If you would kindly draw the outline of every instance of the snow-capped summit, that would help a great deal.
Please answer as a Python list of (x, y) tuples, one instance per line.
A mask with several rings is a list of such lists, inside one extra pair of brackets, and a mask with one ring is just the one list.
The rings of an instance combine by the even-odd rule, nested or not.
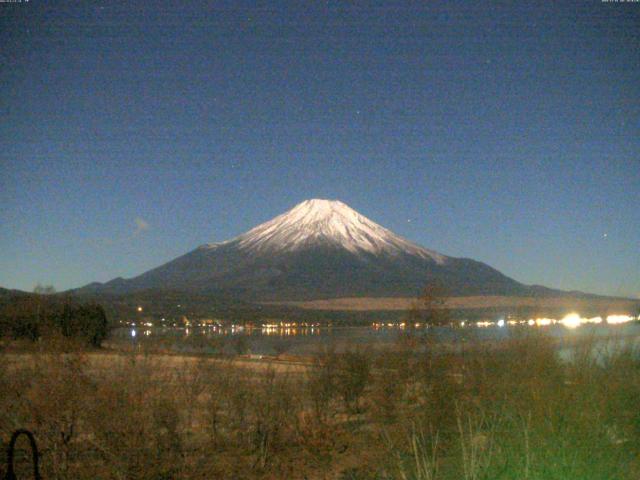
[(408, 241), (370, 220), (340, 201), (320, 199), (311, 199), (298, 204), (290, 210), (232, 240), (238, 242), (240, 248), (249, 252), (279, 252), (292, 251), (315, 245), (325, 245), (340, 246), (353, 253), (369, 252), (375, 254), (385, 253), (392, 255), (403, 253), (431, 259), (438, 263), (444, 263), (446, 257)]

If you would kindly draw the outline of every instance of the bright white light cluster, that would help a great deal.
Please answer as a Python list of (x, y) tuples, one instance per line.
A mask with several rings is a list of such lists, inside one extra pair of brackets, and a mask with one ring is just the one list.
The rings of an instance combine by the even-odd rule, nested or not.
[[(565, 316), (561, 319), (545, 318), (547, 317), (537, 318), (533, 318), (526, 320), (510, 320), (506, 322), (508, 325), (525, 324), (531, 326), (546, 326), (560, 324), (570, 329), (574, 329), (585, 324), (600, 324), (605, 322), (601, 316), (591, 317), (582, 317), (577, 313), (573, 312)], [(610, 315), (606, 317), (606, 323), (612, 325), (625, 323), (636, 320), (636, 317), (627, 315)], [(505, 327), (505, 319), (500, 319), (496, 322), (490, 321), (480, 321), (475, 324), (479, 327), (488, 327), (492, 326)]]
[(635, 317), (626, 315), (609, 315), (607, 318), (607, 323), (610, 324), (619, 324), (628, 322), (632, 321), (636, 318)]
[(587, 318), (581, 317), (576, 313), (572, 313), (567, 315), (561, 320), (558, 322), (569, 328), (576, 328), (583, 324), (591, 323), (596, 324), (602, 323), (602, 318), (598, 316), (598, 317)]
[[(530, 319), (528, 322), (529, 325), (545, 326), (558, 323), (568, 328), (573, 329), (585, 324), (600, 324), (604, 322), (603, 318), (599, 316), (593, 317), (582, 317), (576, 313), (571, 313), (559, 320), (547, 318)], [(606, 317), (606, 324), (619, 324), (629, 322), (635, 320), (635, 317), (627, 315), (610, 315)]]

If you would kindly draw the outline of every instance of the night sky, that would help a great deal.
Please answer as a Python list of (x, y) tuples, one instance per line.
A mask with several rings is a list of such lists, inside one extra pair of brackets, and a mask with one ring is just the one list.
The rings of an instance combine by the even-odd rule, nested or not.
[(0, 287), (32, 290), (36, 283), (51, 284), (61, 290), (120, 276), (132, 277), (203, 244), (231, 238), (309, 198), (338, 199), (404, 237), (445, 254), (480, 260), (523, 282), (607, 294), (640, 297), (640, 3), (570, 2), (412, 2), (404, 4), (353, 2), (147, 2), (29, 2), (0, 4), (0, 71), (2, 124), (0, 141)]

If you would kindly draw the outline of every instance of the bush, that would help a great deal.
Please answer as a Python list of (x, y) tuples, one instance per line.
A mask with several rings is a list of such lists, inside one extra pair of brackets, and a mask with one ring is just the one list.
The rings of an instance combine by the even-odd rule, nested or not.
[(83, 304), (42, 295), (36, 294), (14, 299), (0, 309), (0, 335), (18, 339), (22, 338), (34, 341), (42, 337), (61, 335), (66, 338), (79, 339), (93, 347), (99, 347), (108, 334), (108, 321), (103, 307), (97, 304)]
[(99, 347), (108, 334), (108, 324), (105, 312), (101, 306), (96, 304), (78, 305), (65, 304), (62, 310), (55, 319), (58, 328), (62, 335), (68, 338), (82, 338), (90, 345), (94, 347)]
[(370, 379), (371, 365), (371, 356), (365, 352), (357, 351), (347, 351), (340, 359), (336, 381), (336, 387), (343, 399), (347, 410), (354, 412), (359, 412), (360, 408), (359, 401)]

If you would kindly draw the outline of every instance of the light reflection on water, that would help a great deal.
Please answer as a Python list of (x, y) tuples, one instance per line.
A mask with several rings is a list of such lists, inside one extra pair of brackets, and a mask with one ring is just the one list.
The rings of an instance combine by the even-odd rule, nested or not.
[(279, 349), (291, 354), (305, 355), (331, 345), (338, 350), (352, 346), (369, 348), (393, 343), (409, 331), (419, 335), (427, 334), (437, 342), (462, 343), (473, 340), (490, 341), (521, 337), (529, 332), (539, 332), (559, 340), (561, 353), (575, 338), (592, 338), (599, 339), (640, 337), (640, 321), (608, 322), (590, 319), (583, 322), (568, 316), (561, 319), (496, 320), (483, 324), (468, 323), (462, 327), (439, 327), (429, 328), (387, 323), (352, 327), (274, 325), (267, 327), (252, 327), (236, 325), (180, 328), (174, 327), (131, 327), (116, 329), (111, 336), (112, 341), (134, 345), (142, 345), (146, 342), (161, 342), (171, 350), (180, 352), (233, 353), (237, 342), (245, 343), (246, 351), (255, 354), (271, 354)]

